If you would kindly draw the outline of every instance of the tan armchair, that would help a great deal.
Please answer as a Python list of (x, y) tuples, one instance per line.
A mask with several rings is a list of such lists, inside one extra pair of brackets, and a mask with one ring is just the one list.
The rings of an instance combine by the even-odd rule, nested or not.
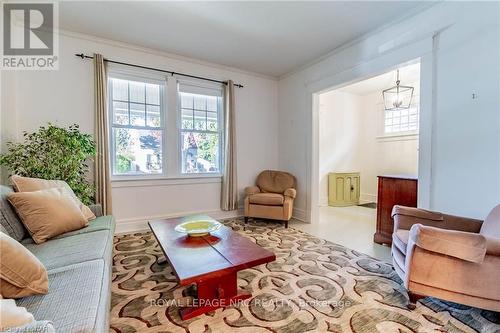
[(245, 222), (247, 222), (249, 217), (262, 218), (281, 220), (285, 222), (285, 227), (288, 227), (288, 222), (291, 218), (293, 209), (293, 203), (296, 196), (296, 178), (292, 175), (286, 172), (269, 170), (265, 170), (257, 176), (256, 186), (250, 186), (245, 189), (246, 194), (244, 211), (245, 217)]
[(409, 293), (409, 308), (415, 308), (415, 303), (419, 298), (430, 296), (475, 307), (496, 311), (500, 311), (500, 205), (497, 205), (484, 221), (460, 217), (401, 206), (394, 206), (392, 213), (394, 220), (394, 228), (392, 248), (392, 255), (394, 268), (403, 281)]

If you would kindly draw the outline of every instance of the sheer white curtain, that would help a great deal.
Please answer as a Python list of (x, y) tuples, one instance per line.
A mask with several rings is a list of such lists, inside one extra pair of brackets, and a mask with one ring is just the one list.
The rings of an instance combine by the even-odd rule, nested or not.
[(102, 204), (103, 214), (108, 215), (112, 214), (111, 188), (110, 181), (109, 152), (108, 137), (107, 88), (107, 76), (105, 64), (103, 56), (99, 54), (94, 54), (94, 94), (95, 116), (95, 136), (96, 146), (95, 169), (96, 204)]
[(225, 211), (236, 210), (238, 206), (237, 176), (236, 165), (236, 142), (235, 119), (234, 87), (234, 83), (230, 79), (225, 86), (224, 91), (224, 152), (224, 166), (222, 179), (221, 198), (221, 209)]

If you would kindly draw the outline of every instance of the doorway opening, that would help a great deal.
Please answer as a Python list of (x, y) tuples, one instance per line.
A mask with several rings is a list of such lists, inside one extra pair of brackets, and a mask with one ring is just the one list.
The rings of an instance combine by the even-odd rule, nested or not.
[[(366, 78), (351, 84), (323, 91), (318, 94), (318, 132), (319, 136), (318, 153), (318, 190), (317, 196), (319, 206), (318, 219), (322, 229), (333, 237), (328, 239), (364, 253), (388, 260), (390, 256), (389, 248), (373, 243), (377, 220), (378, 186), (378, 177), (390, 175), (398, 177), (417, 178), (418, 174), (419, 154), (420, 77), (420, 61), (415, 61), (397, 67), (377, 76)], [(400, 85), (412, 88), (411, 100), (406, 96), (384, 95), (383, 91), (396, 85), (398, 70)]]

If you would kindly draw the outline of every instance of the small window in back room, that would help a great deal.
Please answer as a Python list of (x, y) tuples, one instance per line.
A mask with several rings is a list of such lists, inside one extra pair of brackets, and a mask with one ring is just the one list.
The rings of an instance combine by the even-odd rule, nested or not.
[(411, 132), (418, 132), (419, 120), (419, 107), (417, 103), (412, 104), (412, 105), (409, 109), (397, 110), (385, 110), (385, 114), (384, 131), (385, 134), (391, 134)]

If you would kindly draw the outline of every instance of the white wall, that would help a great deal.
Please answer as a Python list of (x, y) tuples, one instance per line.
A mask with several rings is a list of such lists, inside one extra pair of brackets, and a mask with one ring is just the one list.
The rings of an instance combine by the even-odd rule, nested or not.
[[(19, 71), (15, 73), (2, 73), (2, 147), (6, 140), (19, 140), (23, 131), (32, 131), (41, 125), (51, 122), (63, 126), (78, 123), (82, 130), (89, 133), (93, 133), (93, 73), (92, 62), (75, 57), (75, 53), (101, 53), (108, 58), (121, 61), (168, 69), (221, 80), (231, 79), (246, 86), (242, 89), (236, 89), (236, 110), (238, 181), (241, 195), (243, 187), (253, 183), (259, 171), (269, 168), (278, 168), (278, 145), (277, 84), (276, 80), (259, 75), (232, 69), (123, 44), (80, 35), (66, 33), (60, 36), (60, 62), (58, 71)], [(168, 181), (136, 181), (113, 183), (113, 203), (114, 213), (119, 223), (118, 230), (124, 230), (138, 222), (142, 224), (149, 218), (184, 214), (194, 212), (211, 212), (215, 213), (219, 212), (220, 179), (209, 179), (198, 182), (180, 180)]]
[[(418, 136), (384, 136), (383, 130), (384, 118), (383, 102), (380, 91), (360, 95), (339, 90), (333, 90), (320, 95), (319, 124), (319, 157), (320, 205), (326, 205), (328, 200), (328, 172), (360, 172), (361, 181), (360, 188), (360, 202), (377, 202), (377, 175), (394, 174), (418, 175)], [(408, 84), (418, 88), (418, 82)], [(414, 98), (418, 98), (418, 90), (416, 88)]]
[(335, 90), (330, 92), (320, 95), (319, 116), (319, 159), (320, 205), (327, 205), (328, 201), (328, 173), (333, 172), (359, 172), (359, 150), (361, 138), (361, 115), (362, 100), (359, 96), (345, 92)]
[[(279, 86), (280, 142), (288, 143), (280, 146), (279, 167), (297, 175), (299, 192), (296, 204), (298, 209), (304, 211), (310, 208), (306, 204), (311, 201), (310, 185), (311, 177), (312, 126), (311, 121), (311, 86), (317, 86), (331, 77), (352, 79), (375, 74), (370, 71), (389, 69), (399, 63), (422, 56), (423, 85), (421, 105), (424, 113), (421, 124), (421, 156), (431, 156), (420, 160), (419, 164), (428, 166), (429, 174), (425, 181), (430, 193), (426, 207), (462, 215), (481, 218), (496, 204), (500, 202), (500, 104), (499, 100), (500, 56), (500, 4), (496, 2), (442, 2), (411, 18), (407, 18), (337, 51), (313, 64), (281, 79)], [(472, 99), (472, 93), (477, 93), (478, 99)], [(425, 50), (420, 45), (433, 45)], [(438, 37), (429, 42), (435, 33)]]

